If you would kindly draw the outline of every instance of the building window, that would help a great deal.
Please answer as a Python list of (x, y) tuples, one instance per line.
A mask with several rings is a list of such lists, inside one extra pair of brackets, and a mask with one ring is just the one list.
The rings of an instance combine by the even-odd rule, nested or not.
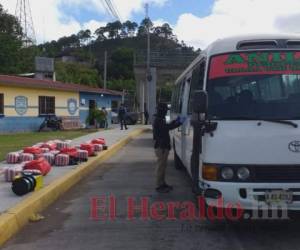
[(4, 94), (0, 93), (0, 116), (3, 115), (4, 115)]
[(117, 110), (119, 106), (119, 101), (115, 100), (112, 100), (111, 103), (111, 109), (113, 110)]
[(43, 96), (39, 96), (39, 115), (54, 115), (55, 113), (55, 97)]

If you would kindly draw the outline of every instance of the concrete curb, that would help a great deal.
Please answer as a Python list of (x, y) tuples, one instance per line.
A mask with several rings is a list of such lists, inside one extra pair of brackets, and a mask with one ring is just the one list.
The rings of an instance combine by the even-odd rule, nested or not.
[(60, 178), (54, 181), (47, 186), (40, 190), (31, 194), (30, 196), (19, 203), (14, 207), (11, 208), (4, 213), (0, 215), (0, 246), (1, 246), (14, 235), (26, 225), (29, 221), (30, 216), (43, 210), (46, 208), (78, 182), (80, 180), (97, 167), (101, 163), (109, 158), (133, 139), (139, 135), (149, 130), (144, 128), (133, 130), (130, 134), (113, 145), (106, 151), (101, 152), (97, 157), (92, 158), (86, 163), (82, 164), (76, 168), (71, 170)]

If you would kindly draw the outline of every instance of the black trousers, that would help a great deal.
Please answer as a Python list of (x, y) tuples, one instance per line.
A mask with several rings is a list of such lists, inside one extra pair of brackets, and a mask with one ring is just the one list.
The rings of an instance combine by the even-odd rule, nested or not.
[(125, 129), (127, 129), (127, 126), (126, 121), (124, 117), (121, 117), (120, 120), (121, 129), (122, 131), (124, 125)]
[(147, 115), (145, 118), (145, 125), (148, 125), (149, 117)]

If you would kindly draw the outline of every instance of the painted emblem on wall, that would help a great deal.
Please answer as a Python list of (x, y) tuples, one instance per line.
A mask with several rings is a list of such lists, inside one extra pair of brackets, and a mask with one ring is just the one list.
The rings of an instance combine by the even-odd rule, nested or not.
[(69, 99), (68, 102), (68, 110), (69, 114), (74, 115), (76, 114), (77, 108), (77, 100), (75, 99)]
[(17, 113), (18, 114), (22, 116), (22, 115), (26, 114), (26, 113), (28, 109), (28, 101), (27, 97), (23, 96), (18, 96), (16, 97), (15, 98), (15, 109)]

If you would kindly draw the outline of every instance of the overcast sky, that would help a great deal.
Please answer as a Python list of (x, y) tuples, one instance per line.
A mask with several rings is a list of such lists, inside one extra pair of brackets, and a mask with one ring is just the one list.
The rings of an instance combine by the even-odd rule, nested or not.
[[(150, 17), (157, 24), (164, 22), (170, 23), (179, 39), (197, 48), (205, 48), (208, 44), (216, 39), (232, 35), (259, 33), (296, 33), (300, 32), (300, 0), (113, 0), (114, 3), (123, 21), (129, 19), (139, 23), (145, 16), (144, 5), (146, 2), (150, 2)], [(59, 38), (59, 37), (76, 33), (81, 29), (90, 28), (92, 31), (108, 22), (114, 21), (113, 19), (106, 11), (102, 4), (103, 0), (29, 0), (31, 4), (33, 20), (38, 42), (48, 41)], [(0, 2), (10, 13), (14, 14), (17, 0), (0, 0)]]

